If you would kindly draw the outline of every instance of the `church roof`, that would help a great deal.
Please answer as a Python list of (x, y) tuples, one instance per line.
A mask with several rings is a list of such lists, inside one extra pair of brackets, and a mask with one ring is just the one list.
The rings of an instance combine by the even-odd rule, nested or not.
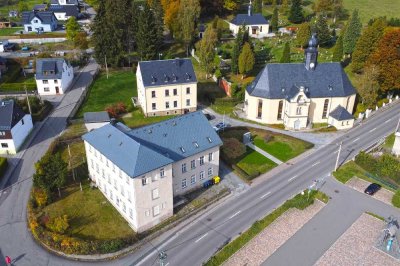
[(270, 99), (277, 99), (292, 98), (298, 91), (302, 85), (308, 98), (344, 97), (356, 94), (356, 92), (340, 63), (319, 63), (313, 71), (306, 70), (304, 63), (276, 63), (266, 65), (264, 69), (259, 73), (255, 79), (247, 88), (247, 92), (252, 96)]
[(251, 14), (250, 16), (247, 14), (238, 14), (231, 22), (232, 24), (237, 25), (239, 26), (244, 24), (247, 25), (259, 25), (268, 24), (268, 20), (260, 13), (255, 13), (257, 14)]

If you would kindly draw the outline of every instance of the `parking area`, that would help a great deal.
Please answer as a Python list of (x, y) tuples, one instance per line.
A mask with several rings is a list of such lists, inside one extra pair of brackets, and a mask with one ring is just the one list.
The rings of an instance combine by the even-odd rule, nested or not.
[[(362, 193), (364, 193), (364, 191), (371, 183), (357, 177), (354, 177), (345, 184), (352, 188)], [(384, 188), (381, 188), (380, 190), (375, 193), (372, 197), (383, 202), (387, 204), (392, 205), (391, 201), (394, 194), (393, 192), (388, 190)]]
[(400, 265), (400, 261), (381, 251), (374, 247), (375, 244), (385, 224), (386, 223), (368, 214), (362, 214), (342, 236), (333, 244), (317, 262), (315, 265), (320, 266), (327, 266), (331, 265), (340, 266), (363, 265), (382, 265), (389, 266)]

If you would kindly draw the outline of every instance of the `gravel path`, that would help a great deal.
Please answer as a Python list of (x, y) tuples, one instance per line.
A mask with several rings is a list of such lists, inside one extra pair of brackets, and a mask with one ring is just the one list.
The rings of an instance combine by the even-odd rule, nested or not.
[(399, 261), (387, 254), (373, 247), (385, 223), (385, 222), (364, 213), (360, 217), (325, 253), (317, 262), (315, 266), (352, 266), (361, 265), (366, 266), (371, 265), (383, 265), (387, 266), (396, 265), (400, 265), (400, 261)]
[[(345, 184), (352, 188), (362, 193), (364, 193), (364, 191), (371, 183), (357, 177), (354, 177)], [(384, 188), (382, 188), (377, 192), (372, 196), (372, 197), (383, 202), (387, 204), (392, 205), (391, 201), (394, 194), (394, 193)]]
[(228, 266), (236, 266), (234, 265), (242, 266), (259, 265), (271, 255), (316, 214), (326, 205), (318, 200), (316, 200), (314, 204), (302, 211), (294, 208), (287, 211), (265, 229), (226, 261), (223, 265)]

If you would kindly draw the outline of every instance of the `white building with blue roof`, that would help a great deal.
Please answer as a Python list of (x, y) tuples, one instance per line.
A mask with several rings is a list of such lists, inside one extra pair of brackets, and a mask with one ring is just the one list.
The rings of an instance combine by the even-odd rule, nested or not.
[(244, 107), (245, 115), (247, 119), (267, 124), (284, 124), (285, 128), (299, 130), (304, 129), (310, 126), (314, 123), (326, 123), (336, 127), (338, 129), (344, 129), (353, 127), (354, 120), (352, 115), (356, 96), (356, 91), (343, 69), (340, 63), (318, 63), (317, 58), (318, 57), (317, 40), (314, 34), (309, 42), (309, 46), (305, 51), (305, 63), (281, 63), (267, 64), (264, 69), (260, 72), (252, 83), (246, 89)]
[(64, 94), (71, 84), (74, 77), (73, 67), (63, 58), (44, 58), (36, 60), (36, 71), (35, 78), (37, 86), (38, 93), (41, 95), (53, 95)]
[(154, 226), (173, 215), (173, 198), (199, 188), (207, 181), (218, 175), (219, 165), (219, 148), (223, 143), (202, 112), (195, 112), (137, 129), (130, 129), (120, 123), (107, 125), (83, 135), (90, 178), (136, 232), (142, 232)]
[(163, 60), (143, 61), (139, 62), (136, 73), (138, 97), (138, 103), (146, 116), (158, 116), (182, 114), (195, 111), (197, 110), (197, 80), (192, 63), (190, 59), (172, 59), (170, 60)]
[(248, 31), (249, 36), (255, 38), (263, 38), (268, 37), (269, 33), (269, 28), (270, 26), (268, 20), (260, 13), (252, 13), (251, 0), (248, 9), (248, 14), (237, 14), (229, 23), (229, 28), (233, 34), (236, 36), (241, 26), (245, 25)]

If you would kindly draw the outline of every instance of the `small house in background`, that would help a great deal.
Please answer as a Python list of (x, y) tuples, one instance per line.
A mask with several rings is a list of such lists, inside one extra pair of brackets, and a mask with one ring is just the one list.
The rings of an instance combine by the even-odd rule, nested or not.
[(18, 11), (14, 10), (9, 11), (9, 15), (8, 13), (9, 17), (18, 17)]
[(198, 37), (200, 38), (198, 39), (202, 39), (205, 31), (206, 30), (206, 26), (204, 24), (200, 24), (198, 28), (199, 33)]
[(47, 9), (47, 4), (38, 4), (33, 7), (33, 11), (46, 11)]
[(0, 29), (5, 28), (10, 28), (12, 27), (12, 23), (10, 21), (6, 21), (2, 20), (4, 21), (0, 21)]
[(22, 23), (24, 26), (24, 30), (27, 32), (35, 32), (39, 33), (46, 32), (51, 32), (56, 30), (57, 26), (57, 19), (52, 11), (30, 11), (28, 12), (23, 12), (22, 15)]
[(77, 0), (51, 0), (50, 3), (50, 5), (58, 5), (67, 6), (65, 5), (79, 6), (79, 1)]
[(72, 17), (78, 18), (80, 12), (78, 7), (74, 5), (50, 5), (49, 10), (50, 11), (54, 12), (55, 15), (57, 19), (61, 21), (65, 21)]
[(33, 128), (32, 118), (30, 114), (25, 114), (22, 109), (22, 108), (18, 106), (14, 100), (5, 100), (0, 102), (0, 154), (16, 154)]
[(269, 31), (269, 23), (267, 19), (260, 13), (252, 14), (252, 10), (251, 1), (248, 7), (248, 14), (238, 14), (229, 24), (229, 28), (233, 33), (236, 36), (241, 26), (245, 25), (248, 31), (250, 37), (257, 38), (263, 38), (268, 37)]
[(37, 59), (36, 64), (36, 71), (35, 78), (37, 86), (38, 92), (41, 95), (50, 95), (63, 94), (69, 87), (74, 77), (73, 68), (64, 58), (46, 58), (42, 59)]
[(88, 132), (101, 127), (111, 122), (109, 114), (105, 111), (100, 111), (102, 112), (88, 112), (84, 113), (84, 120), (85, 126)]

